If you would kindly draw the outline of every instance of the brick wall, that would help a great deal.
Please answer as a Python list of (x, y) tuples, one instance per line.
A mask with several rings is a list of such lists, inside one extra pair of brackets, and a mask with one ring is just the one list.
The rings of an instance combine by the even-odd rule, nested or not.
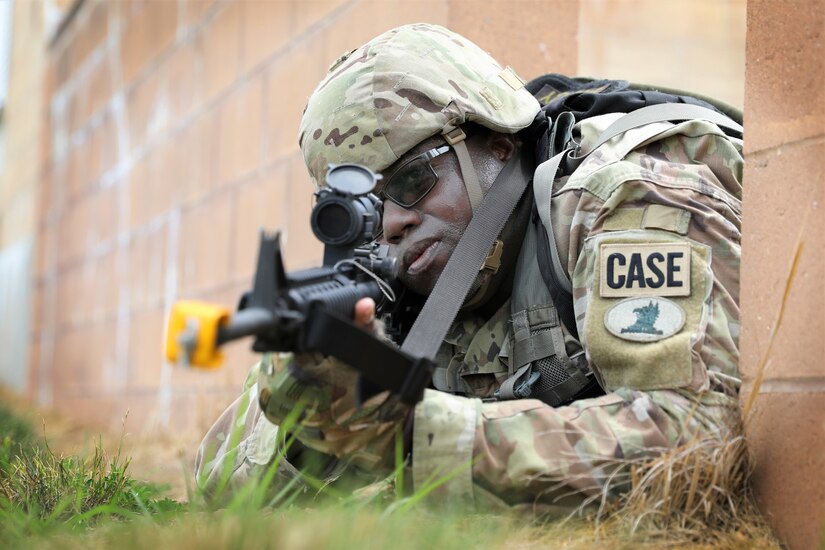
[(742, 368), (744, 376), (743, 401), (747, 418), (746, 428), (756, 462), (756, 488), (763, 508), (791, 548), (820, 548), (825, 540), (825, 372), (822, 361), (825, 354), (825, 291), (821, 280), (825, 269), (825, 219), (821, 213), (825, 200), (825, 4), (814, 0), (784, 4), (761, 0), (748, 2), (746, 117), (745, 217), (743, 231), (742, 296)]
[(743, 107), (745, 50), (745, 18), (746, 0), (626, 0), (622, 1), (582, 0), (579, 21), (579, 74), (624, 79), (636, 82), (680, 88), (719, 99), (739, 108)]
[[(511, 3), (453, 0), (407, 2), (376, 0), (251, 1), (152, 1), (108, 2), (85, 0), (48, 52), (44, 166), (41, 179), (29, 393), (41, 403), (67, 411), (80, 419), (117, 425), (128, 409), (132, 431), (157, 427), (202, 430), (235, 395), (253, 358), (246, 342), (227, 346), (227, 367), (217, 372), (194, 372), (170, 367), (161, 357), (165, 318), (171, 302), (182, 297), (208, 300), (232, 306), (250, 283), (257, 252), (258, 228), (281, 229), (289, 270), (319, 264), (321, 249), (307, 229), (312, 195), (296, 143), (297, 125), (307, 97), (334, 59), (389, 27), (423, 20), (449, 25), (479, 41), (509, 64), (534, 52), (551, 52), (521, 70), (526, 75), (546, 70), (574, 72), (577, 2), (554, 2), (567, 30), (550, 40), (536, 23), (516, 35), (518, 12), (504, 9)], [(546, 3), (528, 0), (517, 4), (527, 10), (537, 10)]]

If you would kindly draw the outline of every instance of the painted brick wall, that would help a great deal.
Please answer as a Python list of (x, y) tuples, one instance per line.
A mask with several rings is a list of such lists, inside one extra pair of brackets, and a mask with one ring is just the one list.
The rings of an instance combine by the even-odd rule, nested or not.
[[(199, 433), (235, 395), (253, 358), (244, 342), (227, 346), (227, 368), (212, 373), (174, 369), (162, 360), (163, 329), (170, 304), (180, 297), (208, 300), (232, 306), (250, 283), (257, 252), (258, 228), (282, 229), (289, 270), (319, 264), (321, 249), (309, 232), (310, 186), (296, 145), (297, 125), (307, 97), (333, 60), (386, 28), (422, 20), (449, 25), (475, 39), (527, 76), (548, 70), (575, 72), (577, 2), (433, 0), (190, 1), (156, 0), (108, 2), (85, 0), (48, 52), (44, 159), (41, 179), (29, 393), (41, 404), (51, 405), (84, 420), (117, 426), (128, 409), (131, 432), (158, 428)], [(521, 14), (546, 8), (554, 5), (562, 31), (551, 38), (537, 22), (516, 31)], [(522, 69), (517, 61), (524, 58), (532, 63)]]
[(745, 18), (746, 0), (626, 0), (622, 1), (582, 0), (579, 21), (579, 74), (614, 78), (677, 88), (707, 95), (726, 102), (741, 109), (743, 105), (746, 23)]
[(825, 218), (822, 214), (825, 194), (825, 4), (816, 0), (779, 3), (762, 0), (749, 0), (745, 110), (747, 124), (742, 279), (742, 338), (743, 402), (748, 415), (746, 428), (756, 463), (756, 488), (764, 511), (770, 515), (777, 530), (792, 548), (816, 548), (825, 543), (825, 371), (822, 360), (825, 355), (825, 290), (821, 281), (825, 270)]

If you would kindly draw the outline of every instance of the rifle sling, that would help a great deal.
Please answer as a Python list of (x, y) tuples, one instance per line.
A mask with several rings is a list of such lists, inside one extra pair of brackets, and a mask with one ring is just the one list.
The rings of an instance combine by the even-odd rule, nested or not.
[(494, 242), (500, 233), (530, 181), (528, 162), (524, 154), (516, 154), (509, 160), (496, 179), (466, 229), (400, 349), (412, 356), (433, 359), (487, 257)]

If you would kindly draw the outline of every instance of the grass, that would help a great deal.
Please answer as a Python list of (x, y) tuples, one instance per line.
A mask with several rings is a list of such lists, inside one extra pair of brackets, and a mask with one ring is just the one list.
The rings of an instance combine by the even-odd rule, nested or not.
[(640, 460), (630, 464), (631, 490), (616, 503), (607, 523), (615, 531), (643, 534), (645, 540), (665, 544), (669, 541), (682, 541), (687, 545), (717, 548), (780, 548), (779, 544), (757, 507), (751, 484), (753, 465), (737, 412), (730, 422), (732, 432), (721, 438), (697, 438), (684, 445), (667, 451), (657, 457)]
[[(264, 489), (278, 466), (274, 463), (260, 483), (252, 484), (228, 499), (224, 508), (217, 510), (194, 490), (188, 503), (179, 503), (163, 497), (161, 488), (139, 482), (128, 475), (129, 459), (123, 459), (119, 452), (109, 458), (99, 443), (89, 457), (59, 456), (33, 434), (30, 425), (0, 406), (0, 433), (4, 434), (3, 456), (0, 460), (0, 537), (5, 547), (60, 548), (116, 547), (121, 548), (171, 547), (354, 548), (419, 548), (426, 545), (449, 549), (490, 544), (504, 546), (506, 519), (437, 516), (422, 509), (414, 515), (386, 513), (376, 502), (384, 502), (385, 493), (347, 495), (325, 490), (319, 481), (306, 478), (305, 482), (317, 488), (308, 493), (288, 486), (274, 496)], [(273, 502), (281, 507), (265, 508)], [(318, 506), (308, 509), (310, 501)]]
[(429, 506), (424, 497), (429, 487), (403, 499), (394, 494), (391, 483), (375, 492), (342, 493), (308, 477), (303, 480), (310, 490), (287, 485), (274, 494), (265, 489), (277, 466), (275, 462), (263, 479), (224, 499), (224, 507), (217, 509), (191, 488), (189, 502), (177, 502), (163, 497), (163, 488), (137, 481), (129, 476), (130, 461), (121, 457), (120, 451), (109, 457), (98, 443), (89, 457), (59, 456), (34, 434), (28, 423), (0, 406), (0, 538), (8, 548), (144, 548), (148, 547), (209, 548), (387, 548), (556, 548), (780, 548), (754, 507), (749, 489), (750, 465), (742, 437), (697, 441), (656, 458), (630, 464), (633, 491), (600, 515), (566, 521), (536, 522), (519, 515), (473, 515)]
[(0, 451), (0, 539), (21, 543), (29, 537), (50, 534), (64, 529), (75, 531), (90, 527), (108, 519), (119, 520), (146, 513), (162, 513), (178, 509), (181, 505), (162, 496), (162, 488), (136, 481), (127, 475), (129, 459), (122, 459), (119, 452), (110, 458), (98, 442), (92, 455), (87, 457), (63, 456), (54, 453), (45, 441), (35, 435), (30, 424), (4, 407), (0, 407), (0, 436), (2, 440)]

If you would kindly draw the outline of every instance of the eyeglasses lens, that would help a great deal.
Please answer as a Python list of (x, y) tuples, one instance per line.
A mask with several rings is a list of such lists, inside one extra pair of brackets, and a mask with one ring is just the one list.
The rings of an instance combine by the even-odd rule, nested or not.
[(380, 194), (390, 199), (403, 207), (408, 208), (413, 206), (425, 197), (437, 183), (439, 177), (429, 162), (434, 158), (449, 151), (449, 146), (445, 145), (425, 152), (415, 157), (402, 166), (390, 176)]
[(437, 181), (437, 176), (427, 160), (423, 158), (416, 158), (395, 172), (385, 186), (383, 191), (386, 196), (403, 207), (411, 207), (423, 198), (430, 191)]

